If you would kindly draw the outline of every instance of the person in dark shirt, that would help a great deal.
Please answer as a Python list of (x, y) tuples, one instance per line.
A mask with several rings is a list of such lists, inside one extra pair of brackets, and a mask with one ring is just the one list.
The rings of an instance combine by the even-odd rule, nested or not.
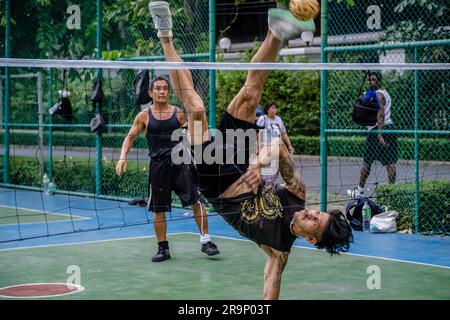
[(126, 170), (127, 166), (126, 158), (137, 136), (142, 132), (146, 135), (151, 160), (149, 167), (149, 191), (148, 210), (155, 213), (153, 224), (158, 243), (158, 251), (151, 261), (160, 262), (171, 258), (166, 233), (167, 225), (165, 213), (171, 210), (172, 190), (178, 195), (183, 206), (192, 206), (196, 222), (200, 232), (201, 251), (211, 256), (220, 253), (208, 234), (208, 224), (205, 206), (201, 204), (197, 183), (190, 164), (183, 163), (179, 164), (173, 163), (171, 159), (172, 149), (179, 143), (171, 139), (173, 132), (181, 128), (186, 123), (186, 118), (182, 110), (168, 103), (170, 88), (169, 81), (162, 77), (157, 77), (149, 83), (149, 94), (153, 103), (137, 115), (131, 128), (123, 143), (120, 156), (116, 166), (116, 174), (119, 175)]
[[(264, 272), (263, 299), (279, 299), (281, 276), (286, 265), (291, 248), (297, 237), (302, 237), (320, 249), (324, 248), (332, 254), (348, 250), (352, 239), (351, 227), (342, 212), (335, 210), (324, 212), (305, 209), (305, 185), (289, 151), (280, 139), (273, 139), (270, 144), (258, 150), (257, 139), (252, 139), (252, 135), (256, 135), (260, 127), (255, 124), (257, 104), (261, 99), (264, 83), (269, 74), (268, 70), (253, 70), (248, 72), (245, 84), (228, 106), (221, 120), (214, 138), (209, 133), (208, 124), (203, 101), (194, 88), (191, 72), (185, 69), (168, 71), (174, 91), (187, 110), (188, 124), (188, 138), (196, 165), (200, 191), (226, 221), (242, 235), (257, 243), (268, 256)], [(270, 9), (269, 14), (269, 32), (251, 62), (274, 62), (282, 40), (297, 37), (304, 30), (314, 30), (314, 22), (310, 21), (297, 21), (287, 9)], [(182, 62), (173, 44), (172, 23), (168, 2), (158, 1), (149, 3), (150, 12), (168, 62)], [(260, 176), (261, 167), (268, 164), (272, 159), (279, 157), (280, 172), (285, 182), (283, 185), (266, 183)], [(238, 138), (243, 134), (244, 140)]]

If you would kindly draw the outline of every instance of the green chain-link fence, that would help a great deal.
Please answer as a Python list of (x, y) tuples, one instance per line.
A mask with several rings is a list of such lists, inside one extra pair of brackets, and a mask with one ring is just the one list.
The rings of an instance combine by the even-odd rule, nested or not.
[[(127, 175), (115, 176), (114, 169), (123, 139), (140, 107), (135, 105), (132, 90), (136, 72), (130, 70), (112, 71), (104, 70), (102, 74), (105, 97), (102, 110), (109, 127), (101, 136), (100, 150), (97, 135), (89, 131), (89, 123), (95, 114), (95, 108), (89, 100), (97, 70), (67, 70), (65, 88), (70, 91), (74, 117), (71, 121), (49, 116), (47, 110), (57, 101), (58, 93), (63, 87), (63, 69), (48, 70), (8, 68), (9, 75), (35, 74), (25, 78), (11, 78), (9, 82), (10, 106), (2, 105), (2, 142), (9, 141), (10, 154), (6, 176), (4, 159), (0, 162), (3, 183), (41, 188), (43, 171), (48, 172), (60, 190), (116, 197), (144, 196), (147, 192), (148, 158), (146, 154), (146, 142), (142, 136), (134, 144), (135, 152), (130, 155)], [(450, 196), (449, 173), (428, 169), (450, 161), (448, 148), (450, 103), (448, 71), (390, 71), (383, 71), (383, 85), (392, 99), (391, 113), (397, 138), (398, 169), (396, 183), (389, 186), (386, 170), (379, 177), (375, 166), (371, 173), (371, 182), (378, 186), (375, 192), (368, 193), (378, 202), (400, 212), (399, 228), (424, 233), (449, 233)], [(97, 59), (97, 35), (101, 34), (101, 57), (105, 59), (162, 60), (162, 51), (149, 17), (148, 1), (112, 0), (92, 0), (78, 1), (78, 10), (70, 1), (25, 0), (10, 1), (10, 58)], [(416, 1), (411, 0), (369, 1), (334, 0), (321, 2), (322, 9), (328, 12), (321, 26), (325, 62), (398, 62), (421, 62), (434, 63), (449, 62), (449, 5), (444, 0)], [(324, 166), (322, 189), (321, 205), (325, 207), (345, 198), (346, 189), (354, 188), (359, 182), (346, 179), (346, 170), (360, 171), (367, 133), (366, 128), (356, 125), (351, 119), (352, 108), (363, 79), (362, 71), (321, 72), (326, 95), (322, 102), (322, 113), (327, 121), (322, 127), (322, 135), (327, 137), (327, 148), (322, 148), (329, 160), (328, 172)], [(209, 57), (209, 0), (175, 0), (170, 2), (174, 21), (175, 44), (187, 61), (207, 61)], [(209, 100), (209, 71), (194, 71), (196, 87), (203, 97), (207, 108)], [(0, 38), (5, 40), (6, 6), (0, 5)], [(39, 117), (38, 90), (42, 91), (43, 116)], [(101, 30), (97, 23), (97, 3), (101, 3)], [(38, 71), (42, 77), (42, 86), (38, 86)], [(6, 42), (1, 42), (1, 49), (6, 51)], [(101, 189), (96, 187), (100, 173)], [(3, 89), (6, 80), (1, 77)], [(3, 77), (7, 69), (1, 69)], [(172, 103), (179, 105), (174, 97)], [(99, 149), (102, 153), (98, 163)]]
[[(128, 198), (147, 195), (148, 161), (146, 142), (142, 136), (133, 144), (136, 152), (129, 155), (129, 168), (125, 176), (115, 176), (114, 165), (119, 156), (121, 144), (141, 106), (136, 105), (133, 94), (133, 84), (137, 72), (130, 70), (106, 70), (101, 71), (103, 89), (105, 97), (101, 109), (92, 104), (90, 96), (98, 70), (80, 69), (46, 69), (2, 68), (1, 73), (2, 95), (2, 146), (12, 154), (8, 159), (1, 158), (2, 183), (6, 184), (42, 188), (43, 173), (47, 173), (60, 191)], [(56, 59), (155, 60), (165, 60), (162, 56), (162, 50), (150, 17), (147, 0), (92, 0), (76, 1), (33, 0), (15, 1), (7, 0), (0, 5), (0, 33), (2, 52), (9, 46), (9, 58)], [(183, 58), (188, 61), (208, 61), (210, 55), (209, 0), (174, 0), (170, 2), (176, 46)], [(63, 88), (69, 91), (73, 110), (73, 118), (68, 120), (58, 116), (50, 116), (48, 109), (58, 101), (59, 93)], [(209, 71), (194, 71), (195, 87), (203, 97), (207, 108), (209, 100)], [(90, 132), (89, 123), (100, 109), (108, 127), (100, 136)], [(8, 71), (9, 96), (5, 95), (6, 75)], [(6, 27), (7, 6), (10, 19), (9, 31)], [(182, 107), (173, 94), (171, 103)], [(39, 86), (36, 75), (39, 71), (41, 79)], [(8, 32), (10, 42), (5, 41)], [(168, 76), (168, 72), (162, 72), (162, 76)]]
[[(349, 166), (359, 171), (365, 158), (367, 163), (376, 155), (385, 154), (386, 163), (391, 163), (397, 154), (398, 162), (389, 166), (396, 169), (396, 184), (390, 184), (386, 170), (376, 171), (372, 165), (371, 175), (375, 177), (375, 184), (370, 192), (366, 190), (365, 195), (374, 196), (377, 203), (399, 212), (399, 228), (422, 233), (450, 233), (450, 184), (448, 172), (437, 174), (428, 168), (443, 164), (429, 161), (444, 161), (448, 164), (450, 157), (448, 145), (450, 129), (449, 122), (450, 109), (449, 72), (432, 70), (416, 71), (380, 70), (382, 78), (382, 89), (387, 91), (391, 99), (391, 117), (394, 124), (383, 129), (384, 140), (390, 140), (389, 135), (396, 135), (398, 148), (388, 141), (385, 149), (378, 147), (378, 135), (373, 133), (371, 142), (365, 147), (365, 142), (369, 135), (366, 127), (355, 124), (352, 120), (352, 111), (361, 85), (365, 81), (363, 93), (368, 89), (367, 77), (362, 70), (357, 72), (328, 72), (325, 84), (327, 95), (322, 107), (326, 110), (327, 120), (322, 132), (328, 135), (328, 157), (339, 157), (342, 166)], [(322, 31), (327, 38), (328, 45), (322, 47), (327, 62), (350, 63), (448, 63), (450, 56), (450, 19), (448, 1), (415, 1), (409, 0), (379, 1), (356, 1), (329, 1), (327, 7), (321, 6), (328, 11), (328, 19), (322, 20)], [(339, 187), (350, 190), (358, 185), (358, 180)], [(334, 201), (338, 198), (333, 196), (327, 201)], [(329, 165), (328, 172), (335, 169)], [(334, 183), (329, 177), (328, 184)]]

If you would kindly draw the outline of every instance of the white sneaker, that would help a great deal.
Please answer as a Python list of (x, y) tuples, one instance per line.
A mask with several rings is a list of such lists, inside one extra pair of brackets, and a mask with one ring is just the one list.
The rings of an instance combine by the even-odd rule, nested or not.
[(277, 8), (273, 8), (268, 10), (268, 26), (270, 30), (278, 39), (283, 40), (289, 40), (294, 39), (300, 37), (303, 31), (315, 31), (315, 25), (313, 20), (303, 21), (296, 19), (290, 11), (286, 9)]
[(355, 189), (348, 189), (347, 192), (347, 196), (348, 196), (353, 199), (358, 199), (364, 197), (364, 191), (361, 191), (357, 188), (353, 188)]
[(157, 36), (160, 38), (163, 37), (173, 37), (172, 30), (172, 23), (171, 14), (168, 2), (164, 1), (153, 1), (149, 3), (149, 7), (152, 19), (156, 29), (158, 30)]

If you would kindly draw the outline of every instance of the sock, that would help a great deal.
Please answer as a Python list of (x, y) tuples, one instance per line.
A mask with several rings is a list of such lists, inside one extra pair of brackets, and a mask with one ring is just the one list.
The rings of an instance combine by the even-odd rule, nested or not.
[(361, 194), (362, 193), (364, 192), (364, 188), (358, 185), (358, 190)]
[(205, 244), (210, 241), (211, 241), (211, 239), (209, 235), (210, 234), (203, 234), (205, 235), (201, 235), (200, 238), (200, 242), (201, 244)]
[(168, 241), (159, 241), (158, 244), (158, 246), (167, 250), (169, 250), (169, 248)]

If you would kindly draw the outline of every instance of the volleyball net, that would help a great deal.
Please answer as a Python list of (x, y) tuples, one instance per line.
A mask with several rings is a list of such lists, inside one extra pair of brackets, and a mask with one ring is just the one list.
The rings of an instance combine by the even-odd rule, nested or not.
[[(450, 74), (448, 63), (430, 64), (321, 64), (278, 61), (274, 63), (185, 63), (110, 61), (0, 59), (0, 65), (7, 67), (2, 79), (3, 112), (1, 137), (2, 141), (1, 167), (2, 177), (0, 226), (20, 231), (4, 234), (1, 240), (8, 241), (32, 237), (153, 223), (153, 215), (127, 203), (134, 198), (147, 198), (149, 159), (147, 142), (143, 133), (137, 138), (127, 158), (128, 171), (118, 176), (115, 170), (123, 142), (137, 114), (150, 106), (136, 102), (136, 81), (140, 70), (151, 70), (149, 77), (159, 75), (169, 79), (168, 73), (174, 69), (191, 69), (196, 89), (208, 82), (212, 70), (216, 75), (215, 99), (210, 99), (210, 91), (197, 90), (204, 101), (210, 128), (215, 129), (230, 102), (244, 84), (248, 70), (271, 70), (255, 115), (263, 117), (265, 103), (274, 102), (277, 106), (277, 114), (282, 120), (292, 146), (296, 165), (305, 181), (307, 190), (306, 206), (321, 209), (338, 207), (343, 211), (350, 200), (348, 192), (358, 186), (364, 162), (372, 164), (364, 189), (364, 195), (372, 198), (377, 204), (399, 212), (399, 230), (427, 234), (449, 234), (450, 183), (448, 86)], [(389, 96), (383, 104), (389, 105), (389, 118), (383, 130), (367, 130), (372, 125), (356, 123), (353, 115), (355, 103), (359, 95), (368, 95), (368, 77), (374, 73)], [(46, 225), (39, 231), (27, 236), (26, 229), (30, 222)], [(169, 103), (187, 111), (172, 91)], [(192, 219), (190, 215), (180, 216), (173, 215), (167, 220)], [(173, 194), (173, 207), (181, 207), (178, 197)], [(98, 90), (100, 78), (103, 99), (97, 101)], [(379, 133), (384, 137), (385, 149), (380, 149)], [(326, 100), (321, 103), (320, 94), (326, 94)], [(394, 167), (395, 175), (388, 171), (387, 167)], [(60, 219), (71, 223), (52, 223)], [(283, 183), (282, 178), (278, 175), (276, 182)], [(274, 129), (271, 134), (284, 134)], [(208, 214), (215, 214), (210, 206)], [(213, 111), (216, 118), (209, 117)]]

